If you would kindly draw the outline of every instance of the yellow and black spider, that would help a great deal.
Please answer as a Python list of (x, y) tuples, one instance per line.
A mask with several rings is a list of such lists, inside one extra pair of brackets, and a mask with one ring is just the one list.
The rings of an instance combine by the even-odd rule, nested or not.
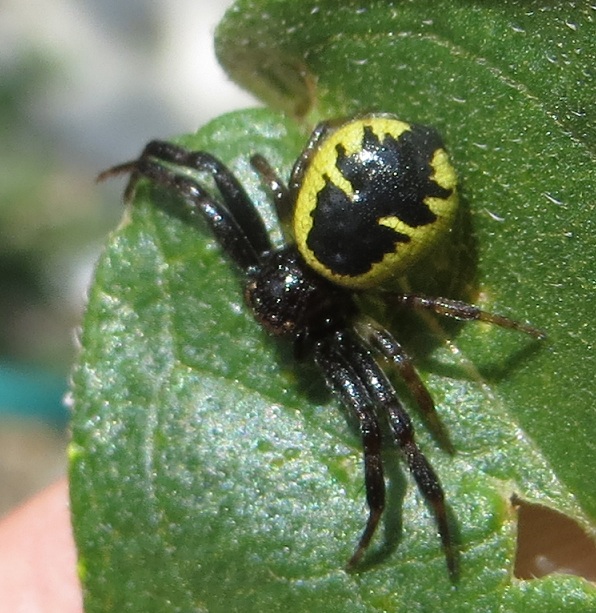
[[(151, 141), (138, 159), (109, 169), (100, 178), (130, 171), (129, 199), (139, 178), (145, 178), (178, 194), (205, 219), (218, 243), (243, 274), (245, 299), (257, 321), (270, 333), (292, 341), (297, 359), (311, 356), (322, 371), (328, 386), (358, 421), (364, 452), (364, 472), (369, 518), (348, 567), (354, 567), (363, 556), (375, 532), (385, 506), (385, 483), (382, 456), (384, 420), (420, 491), (434, 513), (451, 577), (457, 575), (457, 556), (440, 480), (417, 444), (409, 416), (376, 358), (384, 358), (396, 366), (424, 415), (438, 428), (434, 402), (403, 348), (389, 332), (358, 309), (354, 294), (394, 285), (387, 294), (393, 302), (409, 308), (427, 310), (461, 320), (480, 320), (543, 338), (542, 331), (456, 300), (395, 292), (395, 281), (415, 264), (451, 226), (457, 206), (456, 177), (439, 134), (431, 128), (404, 122), (389, 114), (371, 114), (340, 122), (323, 122), (316, 128), (294, 167), (287, 187), (263, 157), (253, 154), (250, 163), (270, 189), (287, 242), (275, 249), (260, 215), (235, 176), (223, 163), (205, 151), (190, 151), (167, 142)], [(188, 170), (211, 176), (220, 193), (214, 198)]]

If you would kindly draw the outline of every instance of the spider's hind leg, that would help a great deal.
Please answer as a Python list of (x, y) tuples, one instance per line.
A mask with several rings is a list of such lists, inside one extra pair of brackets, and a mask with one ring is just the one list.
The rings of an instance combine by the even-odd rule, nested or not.
[(546, 334), (542, 331), (529, 324), (517, 321), (504, 316), (482, 310), (476, 306), (465, 302), (441, 297), (430, 297), (418, 294), (407, 294), (393, 294), (393, 299), (407, 308), (430, 311), (440, 315), (464, 321), (483, 321), (503, 328), (515, 330), (529, 335), (540, 340), (546, 338)]
[(267, 186), (273, 198), (277, 217), (280, 223), (283, 234), (286, 242), (291, 242), (292, 238), (291, 225), (293, 210), (293, 203), (287, 186), (270, 164), (261, 154), (254, 154), (250, 159), (251, 166), (258, 173), (262, 180)]

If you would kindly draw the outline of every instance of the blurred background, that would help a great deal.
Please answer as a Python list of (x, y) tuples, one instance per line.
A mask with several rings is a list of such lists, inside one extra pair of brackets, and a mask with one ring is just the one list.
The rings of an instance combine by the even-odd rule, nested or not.
[(121, 218), (121, 181), (96, 186), (94, 178), (101, 169), (135, 156), (149, 139), (191, 132), (211, 118), (226, 111), (256, 104), (253, 99), (233, 85), (218, 66), (213, 51), (213, 30), (232, 0), (127, 0), (4, 0), (0, 5), (0, 127), (3, 145), (0, 149), (0, 516), (65, 472), (69, 414), (63, 400), (72, 363), (76, 354), (75, 330), (80, 321), (93, 266), (107, 234)]

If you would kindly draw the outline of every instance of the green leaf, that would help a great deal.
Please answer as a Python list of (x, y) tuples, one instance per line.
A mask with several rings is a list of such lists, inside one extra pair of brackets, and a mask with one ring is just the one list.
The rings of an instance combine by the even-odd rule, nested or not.
[(450, 585), (435, 528), (426, 508), (392, 453), (388, 453), (389, 501), (384, 527), (373, 544), (367, 569), (351, 575), (343, 570), (366, 520), (361, 469), (361, 445), (314, 368), (294, 365), (290, 349), (271, 340), (252, 319), (242, 301), (241, 282), (201, 222), (171, 213), (181, 204), (143, 182), (122, 226), (111, 237), (97, 268), (81, 337), (81, 353), (73, 378), (74, 415), (71, 454), (72, 509), (87, 611), (406, 611), (488, 611), (546, 610), (589, 611), (596, 607), (595, 589), (577, 577), (553, 576), (529, 582), (512, 579), (516, 519), (508, 498), (513, 494), (563, 511), (587, 527), (596, 514), (596, 430), (593, 414), (593, 304), (596, 249), (593, 227), (594, 143), (593, 96), (586, 84), (596, 56), (587, 7), (543, 3), (369, 2), (363, 10), (354, 2), (240, 2), (218, 29), (219, 56), (234, 77), (279, 106), (309, 117), (301, 126), (269, 110), (246, 111), (221, 118), (180, 143), (217, 154), (240, 176), (279, 240), (266, 194), (248, 165), (249, 154), (259, 151), (286, 177), (316, 118), (373, 109), (395, 112), (405, 119), (438, 126), (444, 135), (461, 178), (464, 231), (452, 237), (457, 244), (447, 269), (436, 263), (411, 279), (414, 289), (442, 288), (545, 329), (550, 339), (542, 346), (514, 333), (477, 324), (453, 327), (414, 316), (393, 326), (417, 359), (458, 452), (454, 457), (442, 452), (413, 410), (420, 443), (440, 475), (460, 531), (462, 576), (457, 588)]

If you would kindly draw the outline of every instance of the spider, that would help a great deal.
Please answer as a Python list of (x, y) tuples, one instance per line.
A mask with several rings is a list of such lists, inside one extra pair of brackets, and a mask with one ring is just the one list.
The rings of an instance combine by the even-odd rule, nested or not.
[[(479, 320), (525, 333), (540, 340), (545, 335), (538, 329), (460, 301), (397, 291), (390, 286), (416, 263), (451, 226), (457, 205), (456, 178), (440, 136), (431, 128), (404, 122), (391, 115), (378, 113), (319, 124), (295, 164), (287, 186), (261, 155), (252, 155), (251, 165), (271, 192), (286, 243), (275, 248), (260, 215), (236, 177), (221, 161), (205, 151), (191, 151), (164, 141), (150, 141), (138, 159), (107, 169), (98, 178), (131, 173), (124, 199), (130, 200), (140, 177), (176, 193), (204, 218), (219, 245), (243, 276), (245, 301), (258, 322), (271, 334), (292, 342), (296, 359), (312, 358), (323, 374), (328, 387), (357, 421), (362, 442), (368, 520), (347, 566), (352, 569), (361, 561), (377, 528), (385, 506), (385, 482), (382, 456), (384, 430), (389, 432), (436, 521), (450, 577), (457, 578), (456, 545), (440, 480), (415, 440), (413, 426), (403, 404), (377, 359), (381, 358), (395, 366), (427, 421), (437, 430), (449, 451), (454, 452), (436, 414), (434, 402), (403, 347), (384, 327), (359, 310), (355, 296), (360, 292), (386, 288), (392, 303), (461, 320)], [(211, 176), (220, 195), (213, 196), (188, 171)]]

